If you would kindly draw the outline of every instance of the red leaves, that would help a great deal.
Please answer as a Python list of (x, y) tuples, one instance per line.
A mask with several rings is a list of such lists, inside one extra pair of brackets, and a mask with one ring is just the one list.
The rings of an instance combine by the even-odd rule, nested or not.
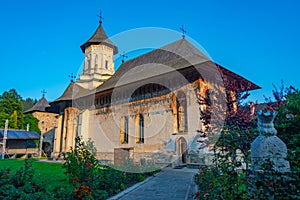
[(89, 186), (85, 185), (80, 185), (79, 187), (75, 187), (74, 190), (75, 196), (76, 196), (80, 199), (84, 199), (84, 198), (92, 193), (92, 189)]
[(81, 179), (72, 177), (71, 180), (75, 182), (81, 183)]

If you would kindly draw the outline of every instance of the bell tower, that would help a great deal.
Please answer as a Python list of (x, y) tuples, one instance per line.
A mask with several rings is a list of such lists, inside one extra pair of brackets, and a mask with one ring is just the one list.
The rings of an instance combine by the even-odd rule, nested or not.
[(92, 90), (102, 84), (114, 74), (114, 65), (113, 56), (118, 53), (118, 48), (113, 43), (107, 36), (103, 28), (102, 23), (102, 17), (100, 13), (99, 26), (93, 35), (83, 44), (80, 47), (83, 53), (85, 54), (84, 67), (83, 71), (76, 82), (81, 86), (87, 89)]

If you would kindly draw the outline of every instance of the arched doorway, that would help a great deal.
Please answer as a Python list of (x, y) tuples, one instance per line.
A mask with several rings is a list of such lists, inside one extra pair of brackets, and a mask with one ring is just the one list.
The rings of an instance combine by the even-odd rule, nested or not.
[(51, 155), (52, 150), (51, 146), (49, 142), (43, 142), (42, 147), (43, 152), (48, 156), (46, 157), (50, 157)]
[(179, 160), (181, 164), (185, 164), (187, 159), (187, 142), (185, 138), (184, 137), (180, 137), (177, 141), (176, 147), (177, 151), (177, 155), (178, 155), (180, 160)]

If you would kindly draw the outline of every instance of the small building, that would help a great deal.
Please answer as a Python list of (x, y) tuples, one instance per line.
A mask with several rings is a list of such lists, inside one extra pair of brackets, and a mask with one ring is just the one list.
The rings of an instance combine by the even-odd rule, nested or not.
[[(40, 134), (36, 132), (32, 131), (18, 130), (7, 130), (6, 148), (5, 153), (11, 157), (17, 157), (22, 156), (29, 157), (33, 155), (37, 155), (39, 150), (38, 147), (38, 142), (40, 138)], [(5, 129), (0, 129), (0, 137), (1, 143), (3, 142), (4, 130)], [(1, 146), (1, 150), (2, 152), (2, 148)]]
[(38, 127), (41, 131), (41, 133), (43, 137), (42, 148), (43, 152), (49, 157), (53, 147), (54, 139), (55, 128), (56, 126), (56, 122), (58, 114), (46, 111), (47, 108), (50, 107), (49, 103), (45, 97), (43, 96), (33, 107), (23, 112), (25, 114), (31, 114), (40, 121), (38, 123)]

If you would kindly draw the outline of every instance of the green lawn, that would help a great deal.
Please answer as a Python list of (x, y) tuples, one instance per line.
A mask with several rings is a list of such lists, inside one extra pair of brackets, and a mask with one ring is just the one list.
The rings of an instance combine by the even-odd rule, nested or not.
[[(62, 164), (57, 163), (37, 162), (40, 160), (36, 159), (29, 159), (32, 163), (32, 167), (34, 170), (34, 179), (39, 183), (43, 182), (45, 185), (47, 190), (52, 190), (57, 186), (63, 186), (65, 187), (69, 185), (68, 180), (67, 182), (67, 177), (64, 173), (65, 169), (62, 168)], [(0, 168), (4, 169), (9, 168), (11, 169), (11, 173), (13, 173), (17, 170), (24, 166), (24, 159), (6, 159), (4, 160), (0, 160)]]

